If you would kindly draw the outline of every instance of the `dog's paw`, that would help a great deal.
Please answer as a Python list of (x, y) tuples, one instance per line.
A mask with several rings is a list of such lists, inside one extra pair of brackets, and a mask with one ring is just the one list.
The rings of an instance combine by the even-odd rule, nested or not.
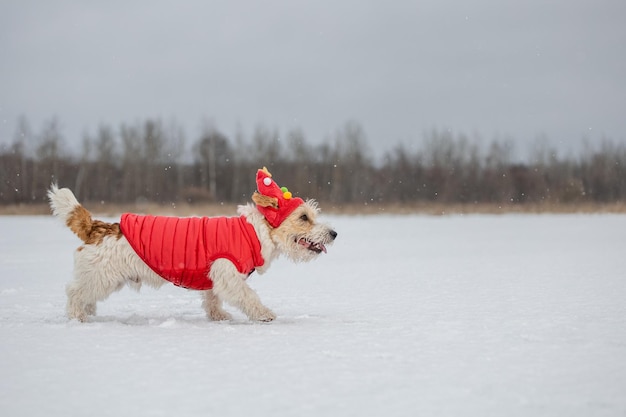
[(80, 322), (86, 322), (88, 314), (87, 313), (84, 309), (78, 308), (74, 308), (68, 307), (67, 312), (67, 316), (69, 320), (77, 320)]
[(250, 318), (253, 320), (263, 322), (270, 322), (276, 319), (277, 315), (270, 310), (270, 309), (265, 308), (258, 313), (260, 314), (258, 314), (253, 317)]
[(211, 320), (216, 321), (225, 321), (232, 320), (232, 315), (229, 313), (225, 311), (221, 310), (212, 310), (208, 315)]
[(95, 303), (93, 304), (87, 304), (85, 307), (85, 314), (92, 316), (95, 316), (97, 312), (97, 308)]
[(68, 314), (68, 318), (70, 321), (75, 320), (81, 323), (83, 323), (87, 322), (87, 315), (83, 313), (81, 314)]

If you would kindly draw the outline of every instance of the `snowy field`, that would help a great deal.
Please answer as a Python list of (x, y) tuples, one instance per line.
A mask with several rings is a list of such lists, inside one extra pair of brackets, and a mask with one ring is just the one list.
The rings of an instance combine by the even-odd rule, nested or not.
[(315, 263), (296, 265), (281, 259), (263, 276), (254, 274), (249, 282), (279, 317), (271, 324), (252, 323), (231, 309), (236, 318), (228, 323), (206, 321), (198, 294), (168, 285), (158, 292), (145, 287), (140, 294), (126, 288), (99, 306), (99, 316), (84, 324), (66, 320), (64, 286), (71, 276), (73, 250), (79, 240), (53, 217), (0, 217), (0, 416), (477, 416), (626, 416), (626, 215), (389, 216), (325, 217), (340, 233), (335, 245)]

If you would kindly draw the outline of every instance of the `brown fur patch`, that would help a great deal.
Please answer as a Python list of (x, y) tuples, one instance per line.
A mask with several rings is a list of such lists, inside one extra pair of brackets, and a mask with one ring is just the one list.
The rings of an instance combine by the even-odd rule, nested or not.
[(120, 228), (118, 223), (108, 223), (98, 220), (93, 220), (88, 210), (81, 206), (77, 206), (70, 215), (67, 220), (67, 225), (81, 240), (87, 244), (99, 244), (107, 236), (114, 236), (118, 239), (122, 236)]
[(259, 206), (264, 207), (269, 207), (278, 208), (278, 199), (275, 197), (266, 196), (259, 193), (255, 191), (252, 196), (252, 198), (253, 202)]

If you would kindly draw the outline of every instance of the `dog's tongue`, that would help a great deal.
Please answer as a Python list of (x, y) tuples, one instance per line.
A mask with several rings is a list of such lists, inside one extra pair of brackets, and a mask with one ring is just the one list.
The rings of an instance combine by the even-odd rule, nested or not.
[(327, 250), (324, 244), (320, 243), (312, 243), (303, 238), (302, 238), (297, 242), (301, 245), (307, 248), (311, 248), (318, 249), (324, 252), (325, 253), (327, 253)]

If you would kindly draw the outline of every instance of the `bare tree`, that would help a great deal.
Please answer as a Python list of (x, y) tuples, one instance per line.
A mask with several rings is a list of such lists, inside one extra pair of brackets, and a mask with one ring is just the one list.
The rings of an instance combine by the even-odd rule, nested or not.
[(100, 125), (94, 147), (96, 164), (94, 197), (99, 200), (106, 201), (116, 200), (117, 196), (112, 192), (117, 188), (116, 161), (117, 159), (115, 149), (116, 145), (114, 136), (111, 128), (105, 125)]
[(30, 125), (25, 116), (20, 116), (18, 120), (18, 126), (14, 138), (13, 152), (19, 160), (19, 170), (16, 174), (17, 178), (15, 183), (17, 191), (19, 189), (18, 195), (21, 195), (20, 201), (26, 201), (30, 198), (34, 198), (33, 190), (29, 188), (30, 183), (29, 179), (28, 164), (28, 156), (30, 148), (34, 139)]
[(223, 197), (218, 191), (218, 186), (219, 182), (218, 174), (224, 172), (232, 157), (232, 153), (230, 150), (227, 137), (221, 133), (213, 125), (206, 125), (202, 136), (195, 146), (196, 160), (199, 166), (201, 187), (208, 192), (209, 198), (213, 201)]
[[(167, 165), (165, 168), (168, 178), (174, 178), (174, 181), (166, 181), (172, 188), (168, 193), (173, 200), (180, 201), (182, 195), (181, 193), (184, 187), (184, 172), (185, 140), (185, 134), (183, 128), (174, 121), (171, 122), (166, 130), (166, 142), (165, 153)], [(171, 172), (174, 175), (169, 175)]]
[(331, 194), (333, 201), (340, 202), (366, 202), (374, 196), (373, 190), (369, 188), (370, 173), (368, 169), (370, 162), (368, 154), (368, 149), (364, 132), (360, 124), (353, 122), (348, 122), (337, 132), (336, 136), (334, 158), (336, 161), (337, 168), (334, 172), (335, 176), (332, 181), (333, 187)]
[(36, 149), (35, 154), (38, 161), (37, 168), (33, 174), (33, 190), (38, 199), (43, 199), (46, 190), (52, 181), (58, 181), (61, 176), (61, 170), (63, 162), (62, 155), (62, 139), (58, 120), (54, 118), (45, 123), (40, 139), (39, 144)]
[(250, 145), (245, 142), (244, 134), (241, 125), (238, 124), (236, 128), (234, 142), (234, 147), (232, 155), (232, 162), (233, 172), (230, 183), (230, 197), (231, 201), (240, 201), (247, 193), (251, 193), (251, 187), (245, 186), (250, 183), (242, 176), (242, 172), (248, 167), (251, 166), (252, 154)]
[(140, 128), (137, 126), (129, 126), (123, 124), (120, 129), (120, 135), (122, 144), (121, 189), (122, 194), (121, 197), (122, 201), (130, 201), (134, 202), (139, 196), (143, 195), (144, 183), (145, 175), (142, 171), (146, 168), (144, 159), (143, 144), (141, 138)]
[(262, 125), (258, 125), (254, 132), (252, 142), (252, 150), (256, 160), (262, 164), (271, 167), (276, 163), (280, 162), (281, 158), (281, 148), (280, 135), (277, 129), (271, 131), (266, 127)]
[(162, 126), (160, 120), (149, 120), (145, 122), (143, 130), (143, 152), (144, 150), (143, 160), (144, 172), (145, 196), (148, 200), (161, 202), (162, 198), (161, 192), (162, 188), (161, 178), (162, 174), (163, 153), (165, 142)]
[(74, 187), (75, 193), (79, 200), (90, 200), (92, 197), (90, 191), (89, 181), (91, 165), (91, 161), (93, 150), (93, 141), (86, 132), (82, 140), (82, 147), (78, 171), (75, 180)]

